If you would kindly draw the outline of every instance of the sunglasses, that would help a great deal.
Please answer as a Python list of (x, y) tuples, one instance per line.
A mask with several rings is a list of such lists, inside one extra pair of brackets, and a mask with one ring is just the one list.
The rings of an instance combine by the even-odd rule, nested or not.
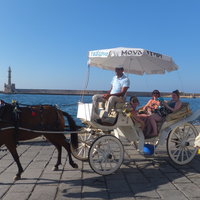
[(159, 94), (159, 92), (153, 92), (153, 94)]

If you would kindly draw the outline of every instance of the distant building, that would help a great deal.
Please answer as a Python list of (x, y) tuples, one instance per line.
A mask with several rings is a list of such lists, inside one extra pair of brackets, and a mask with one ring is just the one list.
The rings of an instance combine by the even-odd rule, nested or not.
[(8, 84), (5, 83), (4, 86), (4, 93), (14, 93), (15, 91), (15, 83), (14, 85), (11, 81), (11, 69), (9, 66), (8, 73)]

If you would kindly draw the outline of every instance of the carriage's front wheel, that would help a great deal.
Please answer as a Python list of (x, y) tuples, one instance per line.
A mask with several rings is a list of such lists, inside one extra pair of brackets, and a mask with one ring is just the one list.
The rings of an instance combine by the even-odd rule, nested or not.
[(108, 175), (113, 173), (120, 168), (124, 158), (124, 149), (122, 144), (120, 140), (114, 136), (112, 135), (103, 135), (95, 140), (92, 144), (89, 151), (89, 163), (91, 168), (97, 173), (101, 175)]
[(198, 149), (194, 147), (194, 142), (196, 137), (198, 133), (196, 129), (192, 124), (188, 123), (184, 123), (184, 124), (180, 126), (175, 128), (169, 133), (167, 141), (167, 149), (169, 156), (173, 162), (180, 165), (184, 165), (187, 164), (192, 161), (192, 160), (196, 154), (197, 150)]
[(72, 144), (71, 147), (71, 151), (73, 156), (77, 159), (83, 161), (87, 161), (88, 159), (88, 154), (90, 146), (96, 137), (94, 133), (93, 135), (92, 133), (87, 131), (86, 129), (84, 132), (82, 132), (78, 133), (78, 148), (74, 149)]

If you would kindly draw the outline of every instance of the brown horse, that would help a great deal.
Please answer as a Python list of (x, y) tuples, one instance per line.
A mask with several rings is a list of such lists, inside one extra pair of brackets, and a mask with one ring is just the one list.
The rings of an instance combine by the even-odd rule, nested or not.
[[(18, 141), (23, 141), (32, 139), (38, 137), (42, 135), (50, 142), (55, 146), (58, 151), (58, 158), (53, 170), (58, 170), (58, 166), (61, 164), (61, 160), (62, 146), (67, 150), (69, 159), (69, 164), (74, 168), (78, 168), (78, 166), (72, 159), (71, 154), (70, 145), (63, 133), (65, 126), (65, 121), (64, 116), (67, 118), (69, 127), (71, 131), (77, 131), (76, 125), (73, 119), (69, 114), (58, 109), (54, 106), (48, 105), (40, 105), (32, 106), (20, 107), (16, 105), (6, 103), (0, 107), (0, 147), (4, 144), (12, 155), (18, 167), (18, 172), (14, 178), (16, 180), (20, 179), (23, 171), (16, 148)], [(72, 145), (76, 148), (78, 143), (77, 133), (71, 133), (71, 141)], [(48, 131), (57, 131), (62, 133), (48, 133)], [(41, 133), (36, 131), (46, 131)]]

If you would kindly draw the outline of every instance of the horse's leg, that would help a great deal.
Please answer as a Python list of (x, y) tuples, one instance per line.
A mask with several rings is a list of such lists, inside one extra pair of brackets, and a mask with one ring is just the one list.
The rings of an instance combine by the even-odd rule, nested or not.
[(21, 179), (21, 175), (23, 171), (23, 169), (20, 162), (18, 152), (17, 154), (16, 145), (13, 143), (8, 143), (10, 144), (5, 144), (8, 149), (13, 157), (13, 158), (16, 163), (18, 168), (18, 172), (14, 178), (15, 181)]
[(74, 168), (78, 168), (78, 166), (73, 160), (71, 155), (71, 151), (69, 141), (68, 143), (65, 139), (63, 142), (62, 140), (62, 145), (66, 150), (68, 153), (69, 160), (69, 164)]
[[(45, 137), (47, 137), (47, 138), (50, 142), (56, 146), (56, 145), (59, 146), (64, 147), (68, 153), (69, 160), (69, 164), (74, 168), (78, 168), (78, 166), (72, 159), (70, 145), (68, 141), (67, 143), (65, 136), (61, 134), (59, 135), (52, 135), (54, 134), (48, 135), (46, 133)], [(61, 160), (61, 157), (60, 158)]]
[(45, 135), (45, 136), (49, 142), (51, 142), (56, 148), (58, 152), (58, 156), (57, 161), (53, 168), (52, 169), (53, 171), (57, 171), (59, 168), (58, 169), (59, 165), (63, 164), (61, 162), (62, 148), (62, 146), (54, 141), (54, 140), (49, 137)]
[(62, 146), (54, 143), (51, 144), (55, 144), (54, 145), (56, 148), (58, 152), (58, 156), (57, 161), (55, 165), (52, 169), (53, 171), (57, 171), (59, 169), (59, 165), (63, 164), (61, 162), (62, 148)]
[[(78, 168), (78, 166), (72, 159), (70, 146), (69, 142), (67, 142), (65, 137), (63, 134), (61, 138), (62, 146), (67, 150), (69, 159), (69, 164), (74, 168)], [(67, 113), (62, 111), (62, 113), (66, 118), (67, 116), (69, 126), (70, 128), (70, 130), (76, 131), (77, 129), (76, 123), (75, 122), (71, 116)], [(71, 142), (75, 149), (76, 148), (78, 147), (78, 137), (77, 133), (73, 133), (75, 134), (71, 134)]]

